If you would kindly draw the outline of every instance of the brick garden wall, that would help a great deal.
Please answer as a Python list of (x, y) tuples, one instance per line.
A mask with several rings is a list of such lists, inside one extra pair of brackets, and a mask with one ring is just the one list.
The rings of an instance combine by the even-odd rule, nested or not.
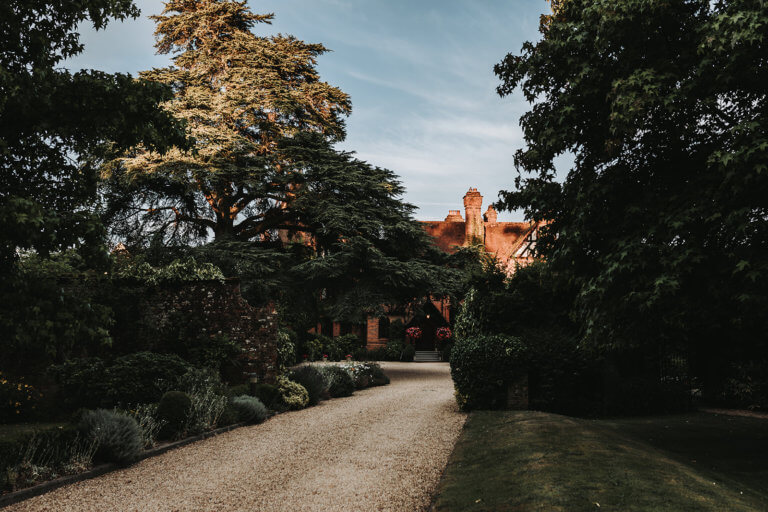
[(200, 319), (205, 333), (211, 337), (222, 334), (239, 343), (244, 347), (243, 362), (243, 372), (247, 374), (255, 373), (261, 381), (272, 382), (276, 379), (277, 361), (277, 313), (272, 305), (262, 308), (255, 308), (249, 305), (241, 295), (239, 282), (235, 280), (203, 281), (172, 285), (164, 285), (147, 290), (144, 300), (145, 321), (161, 329), (167, 327), (174, 317), (178, 318), (178, 314), (191, 315)]

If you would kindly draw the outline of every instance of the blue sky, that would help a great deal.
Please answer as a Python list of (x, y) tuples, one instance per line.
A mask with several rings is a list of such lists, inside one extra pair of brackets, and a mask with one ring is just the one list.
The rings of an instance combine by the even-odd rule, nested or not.
[[(274, 12), (273, 24), (256, 26), (258, 35), (291, 34), (308, 42), (320, 42), (333, 51), (320, 58), (318, 68), (323, 79), (351, 95), (354, 111), (347, 121), (348, 137), (339, 147), (356, 152), (359, 158), (397, 172), (407, 189), (405, 199), (419, 207), (416, 217), (422, 220), (444, 219), (448, 209), (463, 209), (462, 198), (469, 186), (477, 187), (484, 196), (486, 204), (496, 200), (499, 189), (512, 189), (515, 172), (512, 155), (523, 143), (518, 119), (529, 107), (519, 93), (503, 99), (494, 92), (498, 82), (491, 68), (509, 52), (518, 52), (524, 40), (537, 41), (539, 16), (550, 8), (544, 0), (251, 0), (248, 5), (257, 13)], [(106, 29), (97, 33), (85, 26), (81, 30), (86, 51), (66, 64), (72, 69), (87, 68), (133, 73), (169, 63), (169, 57), (154, 54), (153, 24), (146, 16), (162, 11), (161, 0), (137, 0), (142, 12), (142, 19), (111, 23)], [(503, 213), (499, 220), (523, 220), (520, 212)]]

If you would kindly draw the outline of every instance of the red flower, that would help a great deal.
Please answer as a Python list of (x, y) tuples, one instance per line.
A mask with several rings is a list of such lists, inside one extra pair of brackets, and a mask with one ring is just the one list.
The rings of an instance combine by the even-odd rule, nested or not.
[(411, 327), (406, 330), (407, 335), (413, 339), (420, 339), (422, 335), (422, 330), (418, 327)]

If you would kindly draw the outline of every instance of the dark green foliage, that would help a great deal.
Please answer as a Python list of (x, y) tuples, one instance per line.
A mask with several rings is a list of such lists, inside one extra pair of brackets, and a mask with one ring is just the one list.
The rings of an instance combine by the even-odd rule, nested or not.
[(297, 361), (297, 347), (296, 343), (297, 339), (296, 333), (292, 329), (281, 328), (278, 332), (278, 348), (277, 352), (278, 356), (277, 364), (279, 369), (283, 371), (289, 367), (293, 366)]
[(303, 365), (291, 371), (289, 375), (290, 380), (300, 384), (307, 390), (309, 397), (308, 405), (311, 406), (317, 405), (325, 392), (327, 391), (325, 378), (317, 367), (310, 365)]
[(390, 338), (386, 345), (385, 350), (385, 356), (387, 361), (397, 361), (401, 360), (402, 355), (405, 348), (405, 344), (402, 340), (402, 338), (396, 338), (394, 339)]
[(12, 379), (0, 372), (0, 424), (11, 422), (16, 422), (28, 420), (35, 415), (37, 407), (42, 394), (32, 386), (25, 383), (23, 379)]
[(326, 385), (330, 396), (334, 398), (350, 396), (354, 393), (355, 385), (352, 376), (344, 369), (335, 365), (322, 366), (321, 371), (326, 381)]
[[(363, 347), (359, 348), (352, 352), (353, 359), (357, 361), (400, 361), (407, 359), (402, 359), (404, 354), (412, 361), (413, 355), (410, 350), (406, 351), (407, 345), (401, 340), (391, 340), (383, 347), (379, 347), (375, 349), (369, 350)], [(411, 350), (416, 351), (411, 346)]]
[(217, 425), (221, 427), (232, 425), (236, 423), (240, 422), (240, 415), (238, 410), (230, 402), (224, 410), (219, 418)]
[(173, 382), (189, 371), (190, 366), (177, 356), (147, 352), (139, 352), (117, 358), (109, 364), (98, 358), (71, 360), (52, 369), (59, 385), (59, 395), (63, 407), (70, 410), (79, 408), (112, 407), (119, 404), (152, 403), (159, 400), (166, 388), (164, 382)]
[[(764, 1), (730, 1), (570, 0), (557, 3), (554, 14), (541, 23), (542, 40), (525, 44), (519, 55), (509, 54), (495, 69), (502, 81), (499, 91), (503, 96), (519, 89), (534, 106), (521, 120), (525, 142), (514, 158), (521, 173), (512, 192), (502, 192), (504, 208), (523, 208), (531, 219), (551, 221), (536, 246), (543, 256), (576, 290), (573, 312), (585, 341), (599, 350), (641, 350), (644, 355), (683, 352), (710, 398), (718, 395), (731, 365), (765, 357), (768, 322), (768, 171), (768, 100), (766, 96), (768, 40), (768, 10)], [(576, 155), (569, 173), (556, 177), (552, 159), (568, 151)]]
[(250, 384), (241, 384), (234, 386), (230, 387), (227, 393), (227, 397), (232, 397), (244, 395), (251, 395), (251, 388)]
[(85, 470), (92, 462), (95, 447), (93, 442), (81, 434), (75, 425), (67, 425), (28, 432), (16, 437), (0, 440), (0, 491), (10, 491), (29, 486), (43, 479)]
[(60, 66), (63, 60), (84, 50), (77, 31), (82, 22), (102, 29), (111, 18), (138, 17), (139, 11), (130, 0), (87, 0), (82, 2), (4, 2), (0, 7), (0, 33), (5, 34), (0, 43), (0, 89), (4, 93), (0, 105), (0, 226), (0, 271), (6, 272), (17, 255), (16, 248), (33, 249), (43, 255), (58, 249), (74, 246), (89, 257), (104, 258), (101, 252), (103, 231), (93, 209), (97, 164), (111, 151), (125, 149), (139, 143), (163, 151), (170, 143), (185, 144), (182, 127), (169, 113), (158, 108), (158, 103), (169, 98), (169, 88), (137, 80), (126, 74), (109, 74), (93, 70), (71, 73)]
[(337, 361), (344, 360), (347, 355), (352, 355), (361, 348), (362, 343), (359, 336), (354, 334), (350, 334), (334, 337), (333, 338), (322, 334), (315, 334), (308, 337), (305, 341), (303, 347), (303, 354), (307, 354), (309, 361), (316, 361), (321, 359), (325, 354), (332, 361)]
[(92, 411), (88, 411), (83, 414), (78, 427), (85, 437), (96, 442), (96, 451), (93, 461), (100, 462), (112, 462), (124, 465), (136, 461), (143, 451), (143, 442), (138, 424), (135, 419), (125, 414), (110, 410), (99, 409)]
[(405, 338), (406, 325), (399, 319), (395, 319), (389, 323), (388, 338), (390, 343), (399, 341), (402, 342)]
[(506, 404), (507, 387), (526, 371), (526, 349), (520, 339), (504, 335), (476, 335), (463, 338), (457, 338), (451, 354), (451, 373), (456, 389), (459, 404), (463, 410), (503, 408)]
[(246, 395), (241, 395), (232, 399), (232, 406), (237, 410), (239, 421), (251, 424), (263, 422), (268, 416), (268, 410), (261, 401), (257, 398)]
[(442, 361), (446, 362), (450, 361), (450, 357), (453, 345), (453, 339), (449, 342), (444, 344), (444, 345), (441, 351)]
[(763, 360), (759, 361), (751, 361), (733, 366), (722, 387), (718, 401), (731, 407), (735, 406), (741, 408), (768, 410), (768, 361)]
[(257, 383), (249, 394), (259, 399), (264, 405), (270, 409), (275, 409), (278, 407), (280, 399), (280, 393), (277, 387), (273, 385), (265, 383)]
[(162, 382), (166, 390), (173, 389), (181, 390), (191, 394), (197, 391), (204, 391), (221, 396), (227, 396), (228, 390), (226, 386), (221, 380), (219, 374), (215, 369), (207, 368), (188, 367), (184, 373), (176, 378), (170, 378)]
[(0, 371), (29, 377), (41, 373), (49, 364), (60, 363), (70, 357), (80, 357), (87, 353), (92, 353), (109, 346), (112, 340), (109, 331), (114, 322), (111, 309), (100, 300), (99, 276), (85, 270), (84, 259), (72, 251), (52, 255), (49, 260), (33, 255), (23, 257), (13, 265), (13, 275), (4, 277), (0, 285), (0, 329), (3, 333), (2, 349), (4, 357), (0, 358)]
[(379, 386), (386, 385), (390, 383), (389, 377), (385, 375), (382, 369), (379, 365), (372, 365), (371, 372), (371, 386)]
[(189, 422), (192, 406), (192, 402), (188, 394), (180, 391), (167, 391), (161, 398), (158, 405), (157, 414), (157, 419), (166, 422), (161, 429), (159, 435), (160, 439), (172, 439), (181, 436), (185, 431)]
[(415, 356), (415, 347), (410, 344), (405, 346), (402, 352), (401, 360), (404, 362), (412, 362)]

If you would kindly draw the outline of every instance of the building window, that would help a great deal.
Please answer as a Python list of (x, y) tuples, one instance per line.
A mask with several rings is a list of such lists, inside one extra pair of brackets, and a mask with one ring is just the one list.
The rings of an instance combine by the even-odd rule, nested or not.
[(389, 338), (389, 331), (390, 321), (388, 317), (380, 317), (378, 321), (378, 328), (379, 338)]

